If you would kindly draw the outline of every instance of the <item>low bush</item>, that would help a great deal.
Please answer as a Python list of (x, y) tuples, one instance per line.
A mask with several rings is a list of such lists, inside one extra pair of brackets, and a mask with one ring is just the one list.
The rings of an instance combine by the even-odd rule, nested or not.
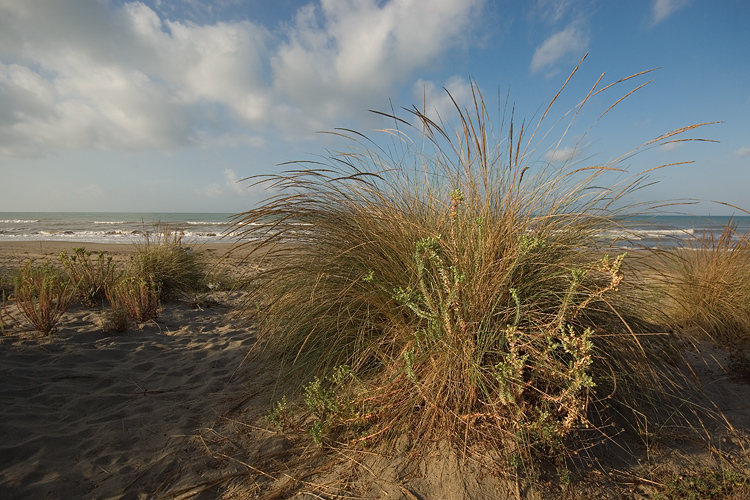
[(14, 297), (18, 308), (37, 330), (47, 335), (53, 334), (61, 318), (67, 310), (75, 294), (75, 287), (61, 274), (59, 270), (48, 263), (37, 264), (27, 261), (22, 267), (16, 280)]

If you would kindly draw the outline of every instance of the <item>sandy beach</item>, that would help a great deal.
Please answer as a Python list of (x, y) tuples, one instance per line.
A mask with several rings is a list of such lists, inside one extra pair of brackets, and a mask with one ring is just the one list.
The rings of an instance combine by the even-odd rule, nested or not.
[[(217, 476), (236, 473), (211, 464), (199, 435), (206, 434), (230, 409), (273, 386), (273, 374), (264, 374), (245, 358), (254, 342), (253, 330), (230, 316), (240, 296), (235, 292), (212, 293), (211, 301), (198, 308), (182, 302), (165, 304), (158, 321), (135, 326), (122, 333), (105, 331), (105, 311), (74, 305), (64, 317), (58, 331), (50, 337), (41, 337), (20, 321), (21, 316), (11, 303), (4, 311), (20, 322), (0, 340), (0, 498), (62, 498), (153, 498), (187, 488), (187, 494)], [(4, 244), (0, 246), (0, 267), (10, 269), (27, 259), (55, 258), (62, 250), (71, 250), (71, 244), (42, 242)], [(125, 259), (132, 248), (128, 245), (82, 245), (91, 251), (103, 250), (117, 259)], [(220, 245), (200, 249), (214, 255), (223, 255), (229, 245)]]
[[(331, 498), (325, 493), (344, 491), (339, 479), (346, 476), (358, 495), (367, 498), (506, 498), (516, 490), (437, 449), (423, 469), (408, 472), (372, 454), (342, 456), (333, 467), (305, 437), (276, 434), (263, 419), (279, 396), (275, 391), (277, 372), (248, 354), (255, 341), (254, 329), (233, 314), (243, 297), (240, 291), (213, 292), (196, 306), (187, 301), (165, 303), (158, 321), (136, 325), (121, 334), (105, 328), (105, 311), (74, 304), (63, 319), (58, 332), (44, 338), (18, 320), (0, 340), (0, 499), (301, 498)], [(694, 356), (693, 365), (698, 380), (735, 431), (721, 440), (727, 452), (748, 459), (750, 424), (750, 384), (730, 375), (726, 353), (706, 348), (710, 356)], [(9, 271), (27, 259), (54, 259), (62, 251), (79, 245), (127, 261), (132, 246), (30, 242), (0, 244), (0, 269)], [(598, 477), (596, 482), (580, 483), (580, 498), (651, 498), (654, 485), (625, 476)], [(685, 441), (678, 450), (648, 450), (650, 460), (664, 460), (663, 468), (704, 466), (711, 460), (700, 445)], [(216, 262), (228, 252), (229, 245), (215, 244), (200, 248)], [(22, 317), (11, 302), (4, 308), (5, 320)], [(242, 254), (222, 264), (240, 268)], [(306, 496), (300, 490), (321, 492)]]

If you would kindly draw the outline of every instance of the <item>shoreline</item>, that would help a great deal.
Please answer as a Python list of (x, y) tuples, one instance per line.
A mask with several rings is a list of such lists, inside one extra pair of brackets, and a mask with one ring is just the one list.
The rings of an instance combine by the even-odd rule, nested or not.
[[(19, 267), (27, 260), (45, 260), (56, 261), (61, 252), (66, 251), (71, 255), (74, 249), (82, 247), (94, 254), (101, 251), (115, 260), (125, 260), (135, 253), (139, 245), (132, 243), (126, 244), (47, 241), (24, 241), (12, 242), (0, 241), (0, 272), (11, 272)], [(203, 243), (195, 245), (183, 245), (203, 254), (209, 262), (216, 263), (226, 258), (228, 262), (237, 264), (242, 263), (249, 253), (251, 248), (237, 248), (237, 243)]]

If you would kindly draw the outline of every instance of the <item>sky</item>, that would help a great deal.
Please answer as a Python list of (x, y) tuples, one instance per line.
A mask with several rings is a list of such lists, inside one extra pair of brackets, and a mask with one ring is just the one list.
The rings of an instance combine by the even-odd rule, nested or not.
[[(743, 0), (209, 0), (0, 0), (0, 211), (214, 212), (238, 213), (252, 208), (272, 193), (241, 179), (284, 170), (283, 162), (318, 159), (345, 146), (343, 141), (323, 132), (345, 127), (376, 138), (393, 123), (369, 110), (390, 112), (415, 105), (450, 125), (456, 119), (446, 89), (461, 106), (470, 105), (472, 81), (485, 98), (495, 139), (503, 141), (511, 109), (514, 122), (533, 126), (583, 57), (588, 54), (546, 118), (536, 159), (562, 166), (572, 159), (583, 165), (604, 163), (674, 129), (704, 122), (721, 122), (691, 131), (684, 137), (709, 140), (656, 145), (622, 163), (631, 174), (668, 163), (694, 162), (652, 171), (648, 179), (656, 183), (636, 193), (636, 201), (671, 200), (711, 200), (674, 209), (686, 213), (728, 215), (750, 209), (750, 2)], [(599, 88), (650, 68), (656, 70), (619, 84), (591, 99), (565, 134), (571, 112), (603, 74)], [(600, 114), (621, 97), (649, 81), (601, 118)]]

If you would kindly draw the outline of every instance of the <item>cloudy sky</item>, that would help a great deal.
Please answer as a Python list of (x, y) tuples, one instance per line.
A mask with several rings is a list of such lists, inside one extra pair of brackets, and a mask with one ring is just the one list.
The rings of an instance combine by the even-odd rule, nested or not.
[[(265, 194), (240, 179), (279, 170), (281, 162), (310, 159), (339, 146), (330, 136), (316, 132), (347, 126), (369, 135), (388, 124), (368, 109), (387, 111), (416, 104), (449, 120), (451, 115), (445, 88), (460, 102), (467, 102), (472, 79), (484, 94), (496, 131), (500, 130), (506, 98), (517, 122), (534, 123), (584, 54), (589, 55), (554, 109), (553, 124), (583, 98), (603, 72), (602, 86), (641, 71), (660, 68), (598, 96), (578, 118), (584, 139), (576, 128), (557, 144), (557, 154), (539, 152), (540, 157), (553, 162), (573, 153), (583, 161), (602, 163), (670, 130), (696, 123), (721, 121), (688, 136), (719, 141), (679, 143), (651, 149), (625, 163), (633, 172), (671, 162), (695, 161), (654, 173), (656, 185), (638, 194), (645, 199), (711, 199), (750, 209), (750, 6), (746, 0), (639, 0), (616, 2), (595, 0), (307, 0), (0, 0), (0, 211), (241, 212), (259, 201)], [(598, 123), (595, 118), (622, 95), (650, 80), (650, 84), (631, 95)], [(704, 203), (685, 210), (696, 213), (733, 213), (726, 207)], [(559, 125), (549, 136), (559, 140), (565, 127)]]

